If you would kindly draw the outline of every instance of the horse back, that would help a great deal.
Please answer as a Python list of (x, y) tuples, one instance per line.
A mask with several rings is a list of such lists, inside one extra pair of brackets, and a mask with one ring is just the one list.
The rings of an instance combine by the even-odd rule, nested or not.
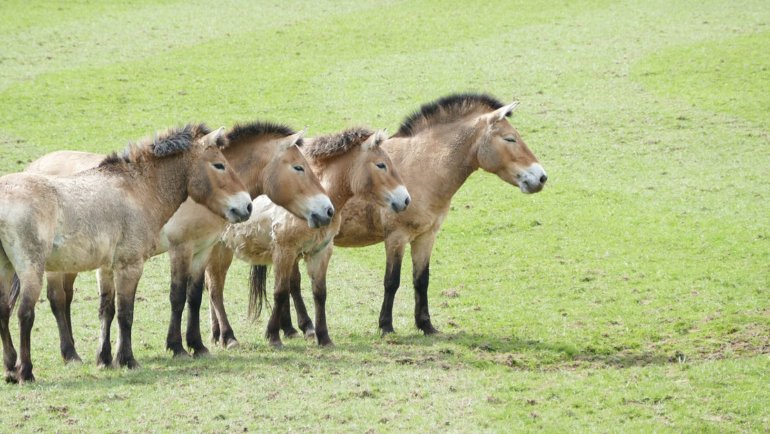
[(25, 172), (38, 173), (54, 176), (68, 176), (86, 170), (97, 167), (105, 157), (104, 155), (78, 151), (56, 151), (45, 155), (32, 162), (25, 170)]

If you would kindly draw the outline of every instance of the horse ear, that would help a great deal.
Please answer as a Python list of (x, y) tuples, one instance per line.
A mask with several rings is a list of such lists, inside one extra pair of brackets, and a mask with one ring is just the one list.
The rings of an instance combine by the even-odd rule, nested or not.
[(279, 150), (284, 151), (288, 149), (293, 146), (297, 145), (302, 139), (307, 131), (307, 127), (299, 132), (286, 137), (279, 145)]
[(219, 141), (224, 139), (224, 135), (225, 127), (223, 126), (212, 132), (206, 135), (202, 138), (202, 142), (207, 146), (216, 146), (221, 142)]
[(512, 112), (517, 108), (520, 103), (517, 100), (511, 103), (500, 108), (495, 110), (486, 117), (490, 124), (501, 120), (511, 115)]
[(373, 134), (364, 142), (363, 147), (365, 151), (366, 151), (378, 148), (387, 138), (387, 129), (382, 129), (378, 130)]

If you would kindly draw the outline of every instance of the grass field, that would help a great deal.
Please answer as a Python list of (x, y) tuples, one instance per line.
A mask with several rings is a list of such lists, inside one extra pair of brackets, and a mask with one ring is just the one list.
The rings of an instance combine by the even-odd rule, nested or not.
[[(60, 148), (107, 152), (168, 126), (201, 120), (215, 126), (256, 119), (278, 120), (316, 135), (359, 124), (394, 131), (403, 118), (423, 103), (452, 92), (476, 90), (523, 103), (512, 120), (549, 173), (548, 186), (538, 195), (524, 196), (492, 175), (476, 173), (458, 194), (434, 249), (430, 292), (433, 322), (444, 333), (424, 338), (413, 328), (411, 283), (405, 278), (394, 308), (395, 335), (380, 339), (377, 328), (384, 268), (384, 248), (337, 249), (329, 272), (328, 328), (337, 347), (323, 350), (304, 340), (289, 340), (282, 351), (270, 350), (263, 338), (264, 320), (253, 325), (246, 318), (246, 265), (232, 268), (225, 298), (241, 347), (230, 351), (212, 348), (213, 358), (175, 361), (164, 350), (168, 311), (168, 258), (150, 259), (139, 287), (133, 346), (140, 370), (99, 370), (93, 364), (98, 337), (98, 294), (93, 273), (84, 273), (77, 284), (72, 322), (83, 365), (65, 366), (60, 358), (55, 323), (45, 300), (41, 300), (32, 337), (37, 384), (2, 387), (1, 431), (294, 431), (365, 432), (658, 431), (770, 431), (770, 46), (770, 4), (766, 1), (610, 1), (556, 2), (422, 1), (208, 2), (198, 1), (62, 2), (3, 0), (0, 7), (0, 174), (18, 171), (40, 155)], [(18, 344), (18, 322), (11, 323)]]

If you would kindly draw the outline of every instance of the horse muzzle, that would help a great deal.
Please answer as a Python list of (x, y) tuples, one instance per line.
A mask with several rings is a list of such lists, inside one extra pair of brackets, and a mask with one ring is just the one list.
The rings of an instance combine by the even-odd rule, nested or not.
[(239, 223), (248, 220), (252, 211), (252, 203), (249, 194), (245, 192), (241, 192), (231, 197), (228, 201), (227, 210), (225, 216), (230, 223)]
[(411, 198), (405, 186), (401, 185), (389, 193), (388, 201), (392, 210), (397, 213), (402, 212), (407, 208), (411, 201)]
[(330, 225), (335, 213), (335, 210), (328, 196), (320, 194), (315, 196), (310, 200), (311, 204), (308, 208), (308, 212), (306, 213), (306, 217), (309, 227), (314, 228), (318, 228)]
[(517, 175), (518, 185), (522, 193), (528, 194), (540, 192), (543, 188), (548, 178), (546, 173), (539, 163), (534, 163), (522, 172)]

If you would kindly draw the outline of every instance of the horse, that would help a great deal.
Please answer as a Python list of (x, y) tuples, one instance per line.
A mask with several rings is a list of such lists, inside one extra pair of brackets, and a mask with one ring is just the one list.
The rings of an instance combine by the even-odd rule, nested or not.
[[(252, 199), (263, 193), (277, 204), (312, 227), (328, 225), (334, 212), (331, 202), (299, 149), (304, 131), (298, 133), (285, 125), (268, 122), (256, 121), (251, 123), (236, 125), (225, 134), (227, 145), (222, 148), (223, 155), (246, 185)], [(181, 321), (186, 296), (189, 307), (188, 315), (198, 314), (202, 296), (204, 272), (212, 247), (225, 227), (226, 221), (206, 208), (188, 199), (164, 226), (160, 233), (154, 256), (168, 251), (171, 259), (171, 285), (170, 292), (171, 312), (166, 347), (173, 352), (174, 357), (190, 356), (182, 344)], [(61, 352), (65, 361), (79, 361), (71, 331), (70, 308), (76, 274), (48, 273), (48, 298), (59, 328)], [(46, 155), (30, 164), (26, 171), (62, 176), (88, 169), (104, 158), (98, 154), (73, 151), (58, 151)], [(206, 355), (208, 351), (201, 338), (198, 318), (189, 317), (186, 341), (194, 356)], [(101, 291), (111, 293), (109, 285)]]
[[(518, 105), (518, 101), (505, 105), (493, 97), (485, 94), (466, 93), (449, 95), (424, 105), (404, 120), (396, 134), (381, 144), (401, 171), (406, 185), (417, 203), (401, 214), (384, 213), (364, 201), (354, 198), (341, 210), (342, 226), (334, 240), (335, 245), (343, 248), (368, 246), (385, 241), (386, 267), (384, 279), (384, 297), (379, 318), (379, 327), (383, 335), (393, 333), (392, 312), (395, 295), (400, 285), (401, 266), (406, 244), (411, 245), (415, 299), (414, 315), (416, 327), (428, 336), (439, 332), (431, 323), (428, 302), (429, 262), (436, 235), (448, 213), (452, 198), (471, 174), (480, 168), (519, 188), (522, 193), (528, 194), (540, 192), (548, 179), (546, 173), (519, 133), (507, 120)], [(300, 324), (307, 324), (310, 320), (305, 310), (297, 282), (292, 295)], [(281, 322), (289, 331), (293, 328), (288, 310)]]
[[(229, 225), (222, 236), (222, 242), (216, 246), (206, 273), (212, 304), (221, 302), (225, 277), (234, 255), (253, 265), (250, 286), (249, 314), (253, 317), (259, 315), (266, 291), (266, 264), (273, 264), (275, 274), (274, 307), (267, 326), (266, 337), (272, 347), (280, 348), (282, 344), (279, 333), (281, 313), (289, 309), (288, 298), (294, 284), (299, 278), (298, 260), (304, 258), (311, 281), (315, 305), (316, 327), (314, 333), (320, 346), (333, 345), (328, 333), (325, 310), (326, 294), (326, 273), (332, 252), (333, 238), (340, 229), (341, 219), (336, 213), (329, 226), (320, 230), (310, 230), (263, 195), (253, 201), (254, 213), (244, 226)], [(330, 197), (335, 209), (341, 209), (353, 196), (389, 211), (404, 212), (412, 199), (402, 182), (396, 166), (380, 146), (385, 137), (384, 131), (373, 132), (363, 128), (353, 128), (340, 133), (307, 140), (302, 149)], [(212, 330), (227, 330), (235, 341), (226, 318), (218, 315), (223, 309), (222, 305), (211, 308)]]
[[(117, 315), (120, 330), (115, 365), (131, 368), (139, 366), (132, 353), (131, 338), (135, 292), (146, 260), (155, 249), (157, 234), (188, 196), (234, 224), (249, 218), (252, 206), (248, 192), (219, 149), (222, 143), (223, 127), (213, 132), (204, 125), (198, 124), (168, 130), (129, 145), (120, 156), (115, 153), (103, 159), (98, 167), (67, 177), (56, 178), (32, 173), (9, 174), (0, 178), (0, 334), (3, 344), (6, 381), (22, 383), (35, 380), (30, 350), (31, 331), (34, 321), (34, 307), (41, 291), (44, 272), (77, 272), (100, 268), (102, 279), (111, 279), (117, 292)], [(20, 353), (18, 362), (8, 326), (9, 318), (15, 299), (9, 300), (9, 292), (15, 274), (18, 278), (19, 292)], [(115, 313), (114, 305), (100, 313), (111, 318)]]

